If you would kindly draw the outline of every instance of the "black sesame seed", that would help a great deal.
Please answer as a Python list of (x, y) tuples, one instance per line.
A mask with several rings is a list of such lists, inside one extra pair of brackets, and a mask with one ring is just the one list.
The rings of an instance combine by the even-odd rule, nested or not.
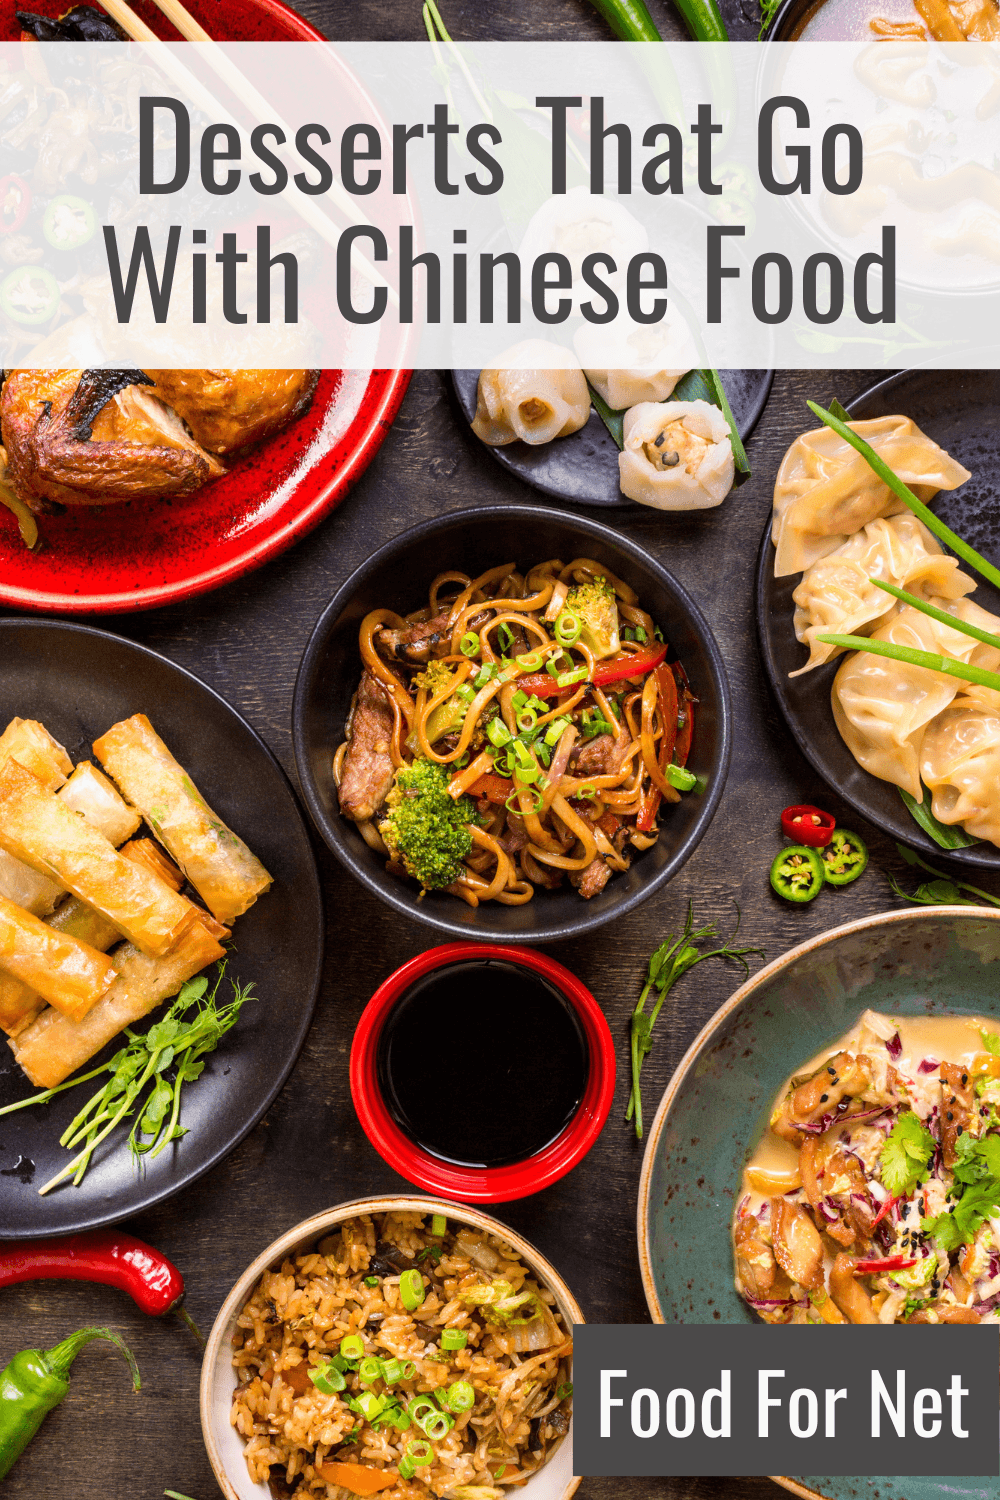
[(825, 1093), (821, 1095), (820, 1102), (822, 1103), (827, 1103), (829, 1096)]
[(830, 1075), (835, 1078), (836, 1074), (835, 1070), (831, 1065), (827, 1070)]
[(954, 1117), (953, 1112), (949, 1111), (946, 1114), (946, 1118), (948, 1122), (952, 1122)]
[(654, 440), (654, 446), (661, 447), (665, 441), (665, 433), (661, 431)]

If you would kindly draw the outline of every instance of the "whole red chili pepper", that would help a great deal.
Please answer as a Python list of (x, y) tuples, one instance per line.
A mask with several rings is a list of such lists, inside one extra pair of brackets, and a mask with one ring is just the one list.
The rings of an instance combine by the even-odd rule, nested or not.
[(87, 1232), (63, 1238), (0, 1243), (0, 1287), (42, 1279), (75, 1279), (113, 1286), (128, 1293), (142, 1311), (151, 1316), (161, 1316), (176, 1310), (200, 1340), (201, 1335), (181, 1305), (185, 1289), (182, 1275), (169, 1260), (154, 1248), (121, 1230), (111, 1229)]
[(813, 848), (822, 848), (831, 842), (836, 826), (836, 820), (832, 815), (812, 805), (793, 805), (784, 809), (781, 814), (781, 822), (782, 832), (795, 843), (806, 845)]

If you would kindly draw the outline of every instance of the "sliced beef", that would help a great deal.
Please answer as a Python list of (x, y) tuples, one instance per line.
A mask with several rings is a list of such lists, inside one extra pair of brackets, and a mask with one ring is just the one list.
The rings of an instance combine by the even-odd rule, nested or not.
[(394, 772), (390, 749), (394, 718), (388, 692), (367, 669), (362, 676), (347, 725), (348, 748), (344, 761), (339, 796), (341, 812), (358, 822), (372, 818), (385, 799), (392, 784)]
[(384, 628), (378, 632), (377, 643), (380, 653), (392, 659), (414, 664), (423, 664), (429, 660), (436, 645), (450, 641), (450, 633), (447, 628), (449, 615), (445, 612), (429, 620), (399, 629), (393, 630)]
[(570, 873), (570, 880), (577, 888), (582, 897), (589, 899), (600, 892), (607, 883), (611, 875), (611, 870), (602, 857), (596, 856), (582, 871)]
[(571, 757), (570, 765), (573, 774), (580, 776), (595, 775), (612, 775), (618, 772), (624, 762), (631, 739), (627, 733), (623, 733), (617, 740), (611, 734), (601, 734), (575, 751)]

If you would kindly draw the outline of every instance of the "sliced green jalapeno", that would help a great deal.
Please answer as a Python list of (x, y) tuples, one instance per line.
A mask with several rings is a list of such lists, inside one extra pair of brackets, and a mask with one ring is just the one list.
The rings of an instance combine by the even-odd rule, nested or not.
[(835, 886), (842, 886), (853, 882), (864, 872), (869, 860), (867, 847), (859, 835), (849, 830), (838, 828), (834, 833), (830, 842), (821, 852), (825, 876), (828, 883)]
[(792, 845), (783, 849), (773, 861), (770, 871), (770, 882), (776, 893), (783, 898), (794, 903), (804, 903), (813, 900), (823, 887), (826, 878), (823, 861), (818, 851), (803, 845)]

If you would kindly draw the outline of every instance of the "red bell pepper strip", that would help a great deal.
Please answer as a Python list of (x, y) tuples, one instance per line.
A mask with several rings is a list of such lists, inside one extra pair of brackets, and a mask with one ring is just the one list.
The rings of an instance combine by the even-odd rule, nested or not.
[(781, 826), (783, 834), (794, 842), (814, 848), (825, 848), (833, 838), (836, 827), (836, 820), (832, 815), (812, 805), (803, 804), (786, 807), (781, 814)]
[(514, 789), (513, 780), (494, 773), (485, 773), (468, 789), (467, 794), (475, 799), (484, 797), (492, 803), (505, 803)]
[(906, 1270), (918, 1264), (917, 1258), (908, 1258), (902, 1255), (897, 1255), (879, 1259), (863, 1260), (856, 1263), (854, 1267), (854, 1275), (869, 1275)]
[[(678, 696), (676, 678), (669, 667), (662, 663), (655, 668), (659, 702), (663, 726), (657, 759), (659, 769), (664, 772), (673, 754), (677, 733), (678, 711)], [(646, 833), (651, 831), (663, 794), (655, 787), (651, 787), (645, 796), (636, 823), (637, 831)]]
[(0, 179), (0, 234), (12, 233), (20, 229), (27, 217), (32, 203), (32, 195), (27, 183), (17, 174), (10, 174)]
[(679, 717), (683, 714), (683, 722), (678, 730), (674, 751), (674, 760), (680, 767), (685, 767), (691, 750), (694, 728), (694, 704), (697, 700), (691, 690), (684, 668), (678, 661), (671, 664), (677, 682), (679, 701)]
[(151, 1316), (162, 1316), (173, 1310), (179, 1311), (197, 1335), (197, 1330), (180, 1307), (185, 1288), (181, 1274), (165, 1256), (141, 1240), (119, 1230), (112, 1229), (81, 1233), (70, 1237), (0, 1243), (0, 1287), (42, 1279), (74, 1279), (113, 1286), (128, 1293), (143, 1312)]
[[(654, 642), (642, 650), (597, 663), (591, 681), (594, 686), (605, 687), (632, 677), (644, 675), (658, 666), (666, 658), (667, 644)], [(546, 671), (518, 678), (517, 686), (528, 694), (544, 698), (575, 692), (579, 686), (578, 682), (560, 688), (555, 679)]]

